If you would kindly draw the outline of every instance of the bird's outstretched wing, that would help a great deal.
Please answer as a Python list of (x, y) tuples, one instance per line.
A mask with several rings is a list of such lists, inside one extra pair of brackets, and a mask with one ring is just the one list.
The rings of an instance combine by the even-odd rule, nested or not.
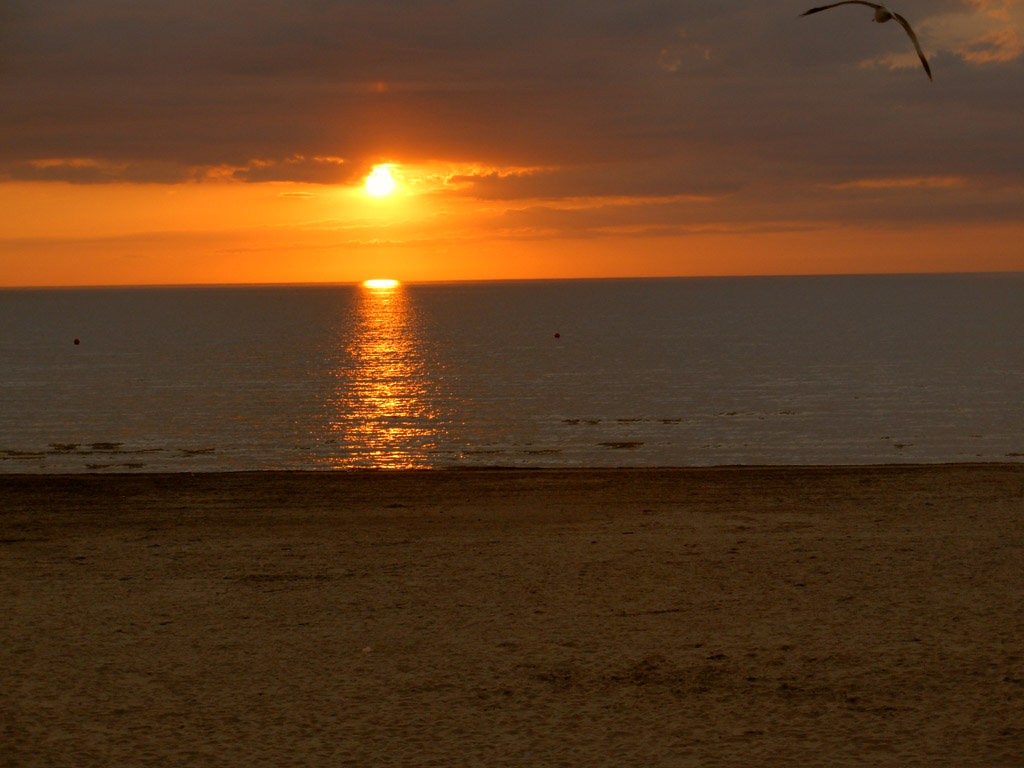
[(829, 5), (813, 8), (800, 15), (803, 16), (808, 15), (835, 7), (844, 4), (859, 4), (871, 7), (877, 10), (877, 9), (881, 7), (880, 5), (862, 0), (843, 0), (840, 2), (833, 3)]
[(893, 13), (893, 17), (903, 26), (913, 43), (917, 53), (930, 80), (933, 80), (930, 67), (922, 50), (916, 35), (907, 20), (898, 14)]

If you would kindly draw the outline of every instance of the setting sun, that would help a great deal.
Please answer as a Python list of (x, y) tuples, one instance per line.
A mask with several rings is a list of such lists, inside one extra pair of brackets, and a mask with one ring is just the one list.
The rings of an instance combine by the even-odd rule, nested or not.
[(363, 282), (364, 287), (372, 289), (388, 289), (396, 287), (399, 284), (397, 280), (391, 279), (370, 279)]
[(367, 176), (365, 183), (367, 193), (378, 198), (389, 194), (394, 190), (396, 183), (389, 166), (385, 165), (375, 167), (371, 173)]

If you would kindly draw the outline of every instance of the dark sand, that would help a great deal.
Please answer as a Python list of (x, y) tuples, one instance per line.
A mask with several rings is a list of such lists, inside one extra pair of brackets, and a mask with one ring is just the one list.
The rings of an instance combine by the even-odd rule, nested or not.
[(0, 766), (531, 766), (1024, 766), (1024, 464), (914, 467), (677, 470), (491, 471), (0, 477)]

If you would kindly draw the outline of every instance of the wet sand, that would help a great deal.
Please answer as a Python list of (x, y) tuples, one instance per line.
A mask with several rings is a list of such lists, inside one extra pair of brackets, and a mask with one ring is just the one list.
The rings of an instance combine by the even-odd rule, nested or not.
[(1023, 766), (1024, 753), (1024, 464), (915, 467), (537, 471), (476, 471), (166, 475), (0, 476), (0, 766), (29, 766)]

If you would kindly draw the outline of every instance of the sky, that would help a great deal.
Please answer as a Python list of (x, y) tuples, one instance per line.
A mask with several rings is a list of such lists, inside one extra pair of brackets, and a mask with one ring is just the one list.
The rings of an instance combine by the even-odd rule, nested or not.
[[(203, 0), (0, 0), (0, 286), (322, 282), (351, 282), (379, 276), (408, 281), (537, 278), (1024, 270), (1024, 0), (903, 0), (893, 8), (912, 23), (933, 70), (931, 83), (898, 23), (874, 24), (870, 7), (849, 4), (804, 18), (807, 0)], [(397, 183), (390, 195), (368, 195), (365, 178), (383, 164)]]

